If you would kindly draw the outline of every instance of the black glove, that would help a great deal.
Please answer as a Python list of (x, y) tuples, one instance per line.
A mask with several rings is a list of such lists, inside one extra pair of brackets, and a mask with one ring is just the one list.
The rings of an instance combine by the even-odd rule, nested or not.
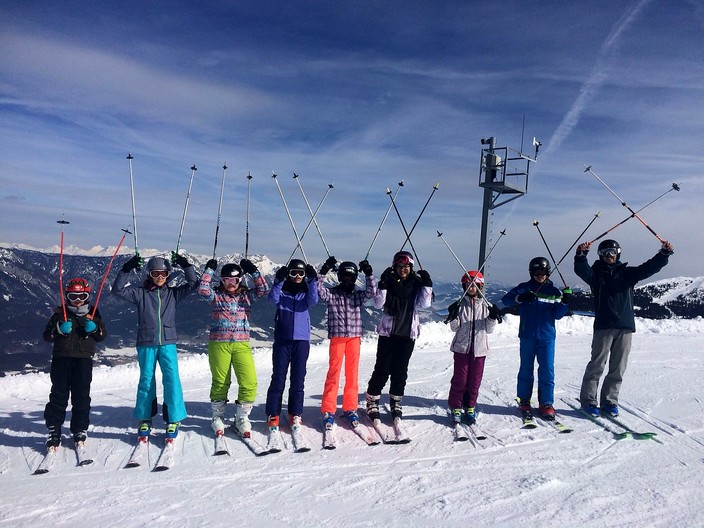
[(459, 313), (459, 301), (454, 302), (448, 306), (448, 314), (444, 322), (446, 324), (457, 318)]
[(366, 259), (359, 262), (358, 268), (364, 273), (364, 275), (368, 277), (372, 275), (373, 273), (372, 267)]
[(432, 287), (432, 281), (429, 274), (426, 270), (421, 269), (417, 273), (422, 282), (423, 286), (430, 287)]
[(278, 269), (275, 275), (276, 279), (276, 280), (280, 282), (285, 280), (288, 275), (289, 270), (287, 266), (282, 266), (282, 267)]
[(122, 267), (122, 272), (127, 273), (134, 269), (141, 270), (144, 260), (137, 254), (124, 263)]
[(309, 264), (307, 264), (305, 268), (305, 274), (307, 279), (313, 279), (317, 278), (317, 274), (313, 266)]
[(516, 301), (519, 303), (530, 302), (537, 298), (537, 295), (532, 291), (528, 291), (526, 292), (521, 294), (516, 297)]
[(488, 309), (489, 313), (489, 317), (494, 320), (496, 320), (500, 323), (502, 322), (502, 318), (501, 311), (497, 305), (495, 304), (491, 304)]
[(562, 290), (562, 300), (561, 298), (562, 303), (569, 304), (573, 297), (573, 293), (571, 289), (572, 288), (567, 287)]
[(191, 266), (190, 262), (188, 260), (185, 256), (179, 254), (172, 250), (171, 257), (171, 261), (173, 265), (176, 265), (184, 269)]
[(206, 269), (210, 269), (214, 271), (217, 269), (217, 260), (215, 259), (211, 259), (206, 263), (205, 267)]
[(586, 257), (588, 253), (591, 246), (591, 243), (585, 242), (587, 243), (581, 243), (577, 248), (576, 252), (576, 256), (582, 256)]
[(258, 269), (255, 264), (254, 264), (248, 259), (242, 259), (239, 264), (245, 274), (246, 273), (252, 275), (258, 272)]
[(390, 266), (384, 270), (381, 276), (378, 285), (378, 289), (382, 290), (387, 289), (390, 284), (395, 280), (393, 274), (393, 270)]
[(337, 259), (333, 256), (329, 256), (325, 263), (321, 266), (320, 271), (320, 275), (327, 275), (328, 272), (332, 269), (334, 269), (337, 263)]

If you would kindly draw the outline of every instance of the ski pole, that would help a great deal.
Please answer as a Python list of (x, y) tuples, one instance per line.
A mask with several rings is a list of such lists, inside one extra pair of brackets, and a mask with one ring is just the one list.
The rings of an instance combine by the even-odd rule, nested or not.
[[(301, 241), (302, 241), (309, 229), (313, 222), (313, 219), (316, 218), (319, 211), (326, 198), (330, 191), (334, 188), (333, 184), (328, 184), (328, 188), (311, 217), (306, 225), (306, 226), (301, 235)], [(298, 248), (296, 245), (289, 258), (289, 262), (293, 256)]]
[(64, 238), (64, 225), (71, 223), (65, 220), (62, 213), (62, 219), (56, 223), (61, 224), (60, 252), (59, 267), (59, 280), (60, 296), (62, 305), (63, 315), (64, 321), (67, 321), (66, 305), (65, 298), (65, 294), (63, 290), (63, 260)]
[[(317, 221), (305, 193), (304, 192), (298, 176), (294, 171), (293, 175), (293, 179), (297, 182), (299, 188), (312, 220), (313, 224), (314, 224), (328, 257), (331, 256), (327, 245), (320, 229)], [(329, 187), (332, 188), (332, 186)]]
[(221, 214), (223, 195), (225, 179), (225, 176), (227, 168), (226, 161), (223, 166), (223, 174), (222, 176), (220, 193), (216, 227), (215, 233), (213, 255), (212, 259), (216, 259), (216, 251), (218, 240), (219, 231), (221, 218)]
[(96, 312), (103, 288), (109, 273), (114, 260), (127, 234), (132, 234), (132, 233), (129, 228), (123, 229), (122, 228), (123, 234), (109, 262), (106, 270), (102, 278), (100, 285), (94, 304), (93, 310), (89, 317), (92, 320), (94, 317)]
[(600, 215), (600, 211), (598, 211), (592, 219), (569, 248), (557, 263), (556, 268), (560, 264), (569, 253), (572, 249), (581, 239), (581, 238), (596, 220)]
[(630, 211), (634, 217), (638, 219), (661, 243), (666, 242), (638, 215), (639, 214), (635, 211), (623, 200), (590, 168), (592, 167), (585, 164), (585, 172), (589, 172), (605, 187), (621, 202), (621, 205)]
[(184, 208), (180, 229), (175, 252), (172, 252), (176, 255), (178, 255), (184, 227), (187, 212), (190, 196), (194, 175), (197, 169), (195, 163), (191, 168), (191, 174), (186, 198)]
[[(419, 266), (419, 269), (423, 269), (420, 261), (414, 247), (412, 242), (410, 239), (410, 235), (403, 221), (392, 194), (391, 190), (387, 187), (386, 194), (391, 198), (391, 203), (395, 211), (397, 216), (406, 236), (406, 240), (409, 244), (417, 262)], [(405, 247), (405, 241), (404, 244)]]
[(247, 178), (248, 182), (247, 189), (246, 216), (245, 244), (245, 259), (248, 258), (249, 236), (249, 229), (250, 207), (250, 202), (251, 180), (252, 178), (251, 173), (248, 173)]
[[(367, 260), (378, 237), (388, 216), (392, 206), (392, 204), (389, 204), (381, 222), (372, 241), (368, 250), (363, 260)], [(405, 184), (402, 179), (398, 184), (398, 186), (394, 195), (394, 199), (396, 198), (401, 188)]]
[[(544, 237), (542, 232), (539, 226), (539, 221), (534, 219), (533, 224), (537, 229), (540, 236), (547, 250), (549, 255), (552, 260), (556, 270), (562, 281), (566, 289), (569, 287), (566, 282), (560, 271), (558, 266), (546, 240)], [(542, 283), (541, 286), (542, 288)]]
[(129, 165), (130, 188), (131, 192), (132, 212), (132, 221), (134, 240), (134, 245), (135, 255), (139, 257), (136, 215), (135, 202), (133, 180), (132, 162), (133, 156), (129, 152), (127, 157)]
[(416, 220), (411, 228), (410, 232), (408, 233), (406, 241), (405, 240), (402, 246), (401, 249), (402, 251), (405, 246), (406, 242), (410, 242), (410, 236), (413, 232), (419, 221), (423, 215), (432, 197), (435, 192), (439, 187), (439, 182), (433, 186), (433, 189), (424, 206), (417, 217)]
[[(308, 260), (301, 242), (301, 238), (299, 237), (289, 210), (282, 191), (277, 179), (277, 174), (272, 171), (272, 177), (274, 180), (282, 200), (285, 209), (291, 226), (295, 237), (297, 241), (297, 248), (300, 248), (303, 257), (305, 262), (308, 263)], [(295, 248), (294, 251), (295, 254)]]
[[(635, 216), (632, 214), (613, 226), (590, 242), (590, 244), (602, 238), (615, 229), (629, 220)], [(672, 183), (672, 187), (667, 191), (663, 193), (659, 196), (644, 206), (639, 209), (636, 213), (640, 213), (644, 209), (649, 206), (662, 197), (670, 192), (674, 190), (679, 191), (680, 189), (677, 183)]]

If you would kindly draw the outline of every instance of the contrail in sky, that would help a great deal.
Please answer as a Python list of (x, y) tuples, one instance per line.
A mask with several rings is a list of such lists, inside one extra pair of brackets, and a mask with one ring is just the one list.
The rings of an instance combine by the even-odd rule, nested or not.
[(602, 45), (599, 55), (590, 75), (581, 88), (579, 95), (548, 142), (544, 154), (546, 155), (557, 149), (577, 125), (584, 109), (597, 93), (607, 76), (607, 62), (614, 52), (623, 33), (629, 28), (640, 13), (651, 0), (639, 0), (635, 6), (627, 10), (614, 25), (611, 32)]

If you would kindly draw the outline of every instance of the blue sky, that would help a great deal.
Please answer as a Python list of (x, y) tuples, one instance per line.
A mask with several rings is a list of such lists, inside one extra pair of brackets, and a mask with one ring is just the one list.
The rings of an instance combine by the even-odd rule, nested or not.
[[(218, 254), (245, 251), (247, 173), (252, 173), (249, 251), (285, 262), (296, 243), (271, 172), (275, 172), (300, 235), (310, 217), (292, 173), (296, 174), (314, 210), (331, 182), (335, 185), (316, 217), (330, 253), (341, 259), (359, 261), (365, 255), (390, 202), (385, 190), (405, 181), (396, 203), (406, 225), (410, 228), (436, 183), (440, 184), (411, 239), (423, 266), (437, 279), (456, 280), (462, 272), (437, 234), (439, 230), (467, 268), (477, 268), (483, 190), (479, 188), (480, 138), (495, 137), (498, 145), (520, 149), (523, 120), (525, 151), (535, 135), (543, 144), (523, 197), (493, 210), (490, 246), (505, 229), (486, 268), (491, 279), (507, 283), (525, 279), (528, 260), (547, 253), (532, 220), (538, 223), (556, 259), (561, 257), (598, 210), (602, 214), (583, 239), (591, 239), (629, 215), (621, 202), (583, 168), (587, 163), (630, 207), (640, 208), (678, 183), (683, 191), (671, 192), (641, 213), (644, 220), (675, 246), (676, 254), (659, 277), (703, 275), (700, 261), (703, 183), (704, 3), (691, 1), (575, 2), (179, 2), (0, 2), (0, 164), (1, 242), (47, 247), (59, 243), (61, 215), (72, 223), (66, 228), (66, 243), (84, 248), (115, 245), (132, 219), (127, 153), (132, 153), (139, 246), (170, 251), (176, 247), (192, 165), (197, 166), (180, 247), (188, 253), (212, 254), (223, 163), (227, 164)], [(612, 233), (625, 249), (623, 259), (638, 264), (656, 253), (660, 243), (634, 219)], [(380, 273), (406, 238), (392, 210), (369, 259)], [(327, 256), (318, 233), (310, 229), (302, 242), (309, 260), (318, 264)], [(568, 284), (576, 283), (569, 257), (560, 268)]]

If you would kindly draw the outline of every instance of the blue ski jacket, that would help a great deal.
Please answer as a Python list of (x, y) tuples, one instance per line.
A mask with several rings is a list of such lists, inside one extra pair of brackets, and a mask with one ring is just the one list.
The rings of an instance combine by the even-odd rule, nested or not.
[(561, 302), (562, 293), (548, 278), (543, 285), (532, 279), (520, 284), (510, 290), (497, 304), (500, 308), (513, 306), (518, 303), (516, 297), (530, 291), (536, 292), (537, 297), (533, 301), (520, 303), (519, 310), (520, 319), (519, 328), (519, 338), (524, 337), (542, 340), (554, 340), (556, 335), (555, 320), (561, 319), (569, 310), (569, 306)]
[(268, 295), (268, 301), (277, 306), (275, 318), (275, 339), (300, 340), (310, 341), (310, 317), (309, 308), (315, 305), (319, 300), (318, 291), (318, 282), (317, 278), (304, 279), (307, 286), (294, 294), (282, 289), (286, 281), (275, 281)]

